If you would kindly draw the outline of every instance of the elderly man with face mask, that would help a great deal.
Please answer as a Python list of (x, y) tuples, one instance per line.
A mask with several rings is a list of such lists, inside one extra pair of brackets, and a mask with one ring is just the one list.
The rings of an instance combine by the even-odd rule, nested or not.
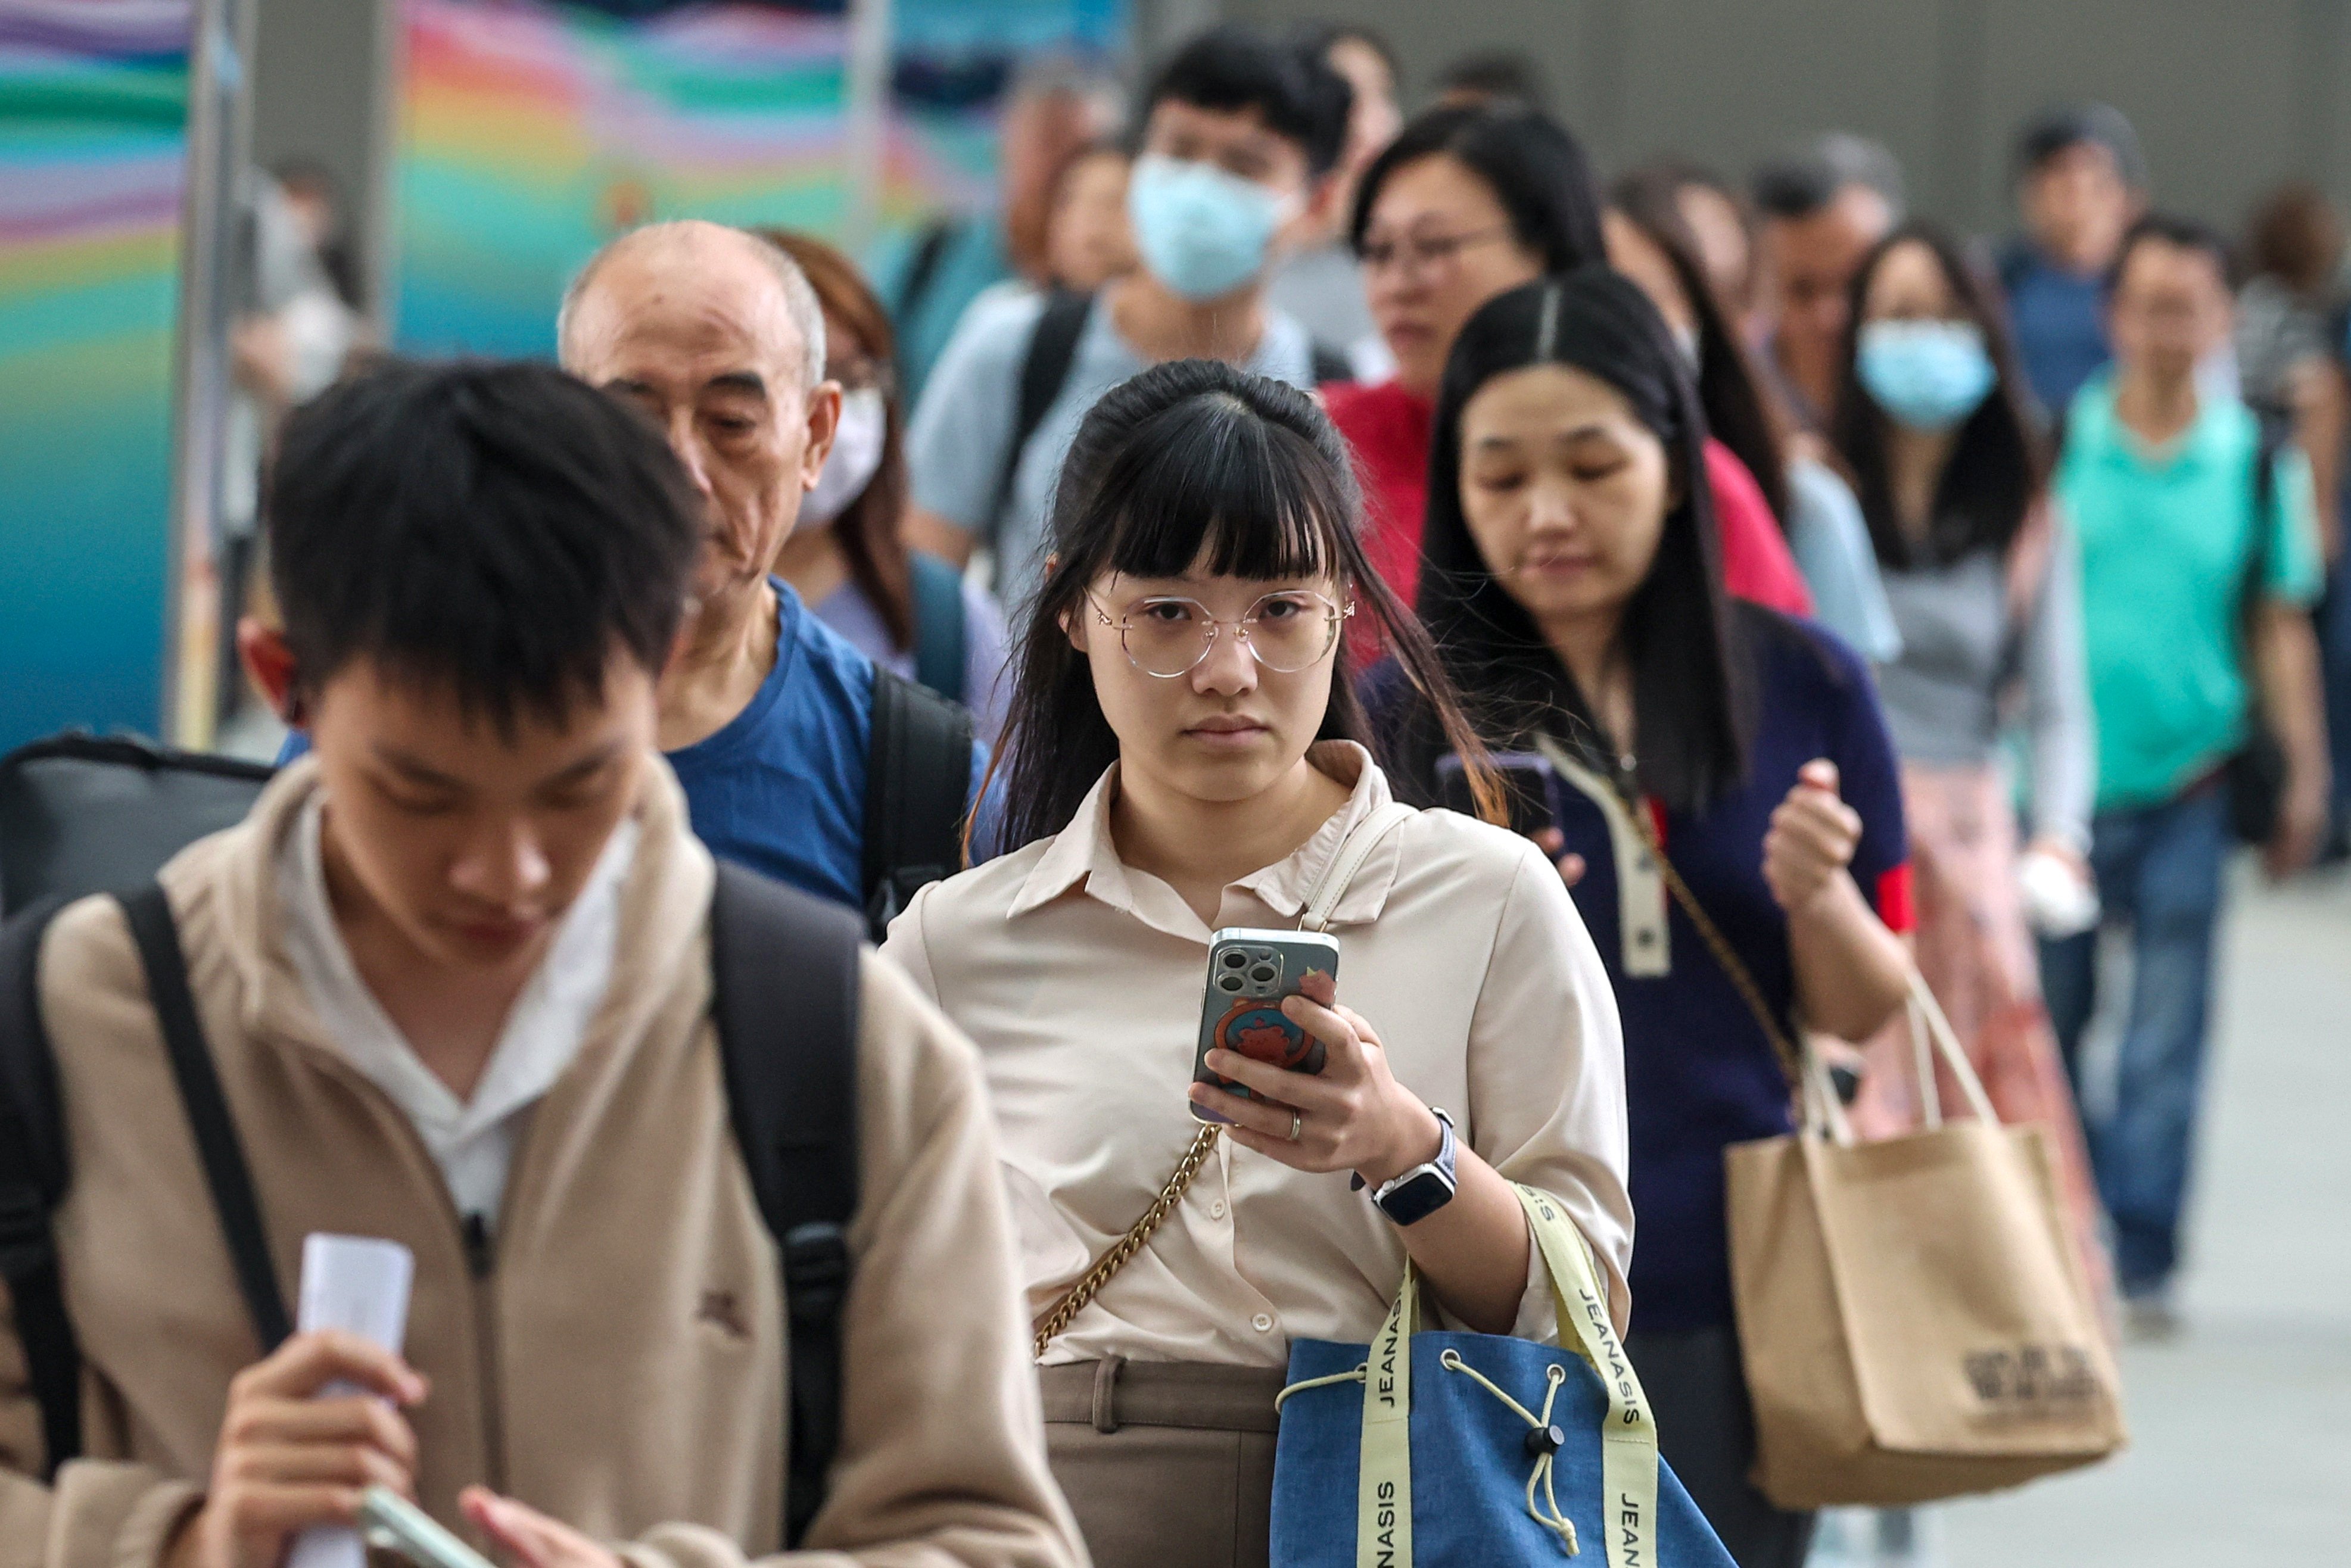
[(589, 262), (567, 291), (558, 325), (563, 368), (640, 408), (660, 429), (702, 498), (706, 532), (686, 622), (659, 686), (659, 743), (684, 788), (695, 833), (720, 857), (885, 921), (921, 882), (955, 869), (962, 820), (986, 765), (965, 713), (886, 672), (818, 619), (768, 568), (821, 472), (841, 422), (841, 388), (826, 379), (823, 311), (800, 268), (768, 240), (714, 223), (689, 221), (650, 225), (615, 240)]

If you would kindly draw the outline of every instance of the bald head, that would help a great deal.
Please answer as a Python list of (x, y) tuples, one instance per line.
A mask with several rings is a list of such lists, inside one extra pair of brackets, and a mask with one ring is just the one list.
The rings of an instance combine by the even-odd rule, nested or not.
[(758, 340), (756, 345), (784, 362), (797, 361), (798, 389), (803, 392), (823, 381), (826, 357), (822, 308), (799, 267), (779, 246), (743, 230), (702, 220), (681, 220), (642, 226), (607, 244), (580, 270), (565, 291), (558, 319), (559, 356), (564, 367), (579, 375), (604, 340), (628, 333), (632, 320), (648, 312), (713, 315), (732, 319)]
[(635, 404), (660, 427), (706, 505), (710, 533), (696, 586), (704, 620), (752, 617), (766, 593), (766, 578), (779, 546), (794, 526), (801, 497), (819, 475), (837, 425), (841, 390), (826, 378), (822, 308), (797, 264), (772, 244), (739, 230), (705, 222), (677, 222), (642, 228), (615, 241), (591, 259), (568, 291), (559, 320), (559, 349), (565, 370)]

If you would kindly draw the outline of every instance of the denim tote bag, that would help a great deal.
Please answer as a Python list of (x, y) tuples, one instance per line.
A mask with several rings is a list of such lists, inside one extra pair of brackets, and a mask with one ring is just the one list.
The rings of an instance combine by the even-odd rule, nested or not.
[(1655, 1421), (1613, 1326), (1587, 1249), (1563, 1211), (1545, 1194), (1517, 1186), (1554, 1290), (1561, 1345), (1470, 1333), (1418, 1332), (1417, 1282), (1410, 1265), (1392, 1311), (1373, 1345), (1296, 1341), (1280, 1401), (1271, 1527), (1272, 1568), (1475, 1568), (1563, 1563), (1601, 1545), (1598, 1568), (1733, 1568), (1733, 1562), (1681, 1485), (1657, 1457)]

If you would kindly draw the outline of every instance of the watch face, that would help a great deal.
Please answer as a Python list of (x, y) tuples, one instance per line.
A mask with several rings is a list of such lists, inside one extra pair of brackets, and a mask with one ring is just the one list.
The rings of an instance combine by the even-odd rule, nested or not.
[(1379, 1201), (1379, 1207), (1398, 1226), (1409, 1226), (1442, 1207), (1453, 1197), (1455, 1190), (1437, 1172), (1426, 1170)]

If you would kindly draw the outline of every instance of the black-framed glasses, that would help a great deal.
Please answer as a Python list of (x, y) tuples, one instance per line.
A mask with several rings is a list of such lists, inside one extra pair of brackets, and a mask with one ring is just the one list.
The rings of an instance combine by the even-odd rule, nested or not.
[(1343, 622), (1356, 612), (1353, 601), (1343, 607), (1311, 590), (1277, 590), (1264, 594), (1238, 620), (1219, 620), (1197, 601), (1177, 595), (1143, 598), (1115, 620), (1091, 593), (1086, 596), (1101, 624), (1118, 631), (1123, 650), (1134, 666), (1155, 677), (1174, 679), (1189, 673), (1208, 657), (1220, 628), (1228, 626), (1262, 667), (1278, 674), (1297, 673), (1316, 664), (1334, 648)]
[(1514, 232), (1507, 224), (1451, 235), (1418, 236), (1402, 236), (1366, 243), (1357, 254), (1367, 271), (1384, 271), (1393, 267), (1407, 274), (1420, 274), (1451, 262), (1464, 248), (1509, 236)]

